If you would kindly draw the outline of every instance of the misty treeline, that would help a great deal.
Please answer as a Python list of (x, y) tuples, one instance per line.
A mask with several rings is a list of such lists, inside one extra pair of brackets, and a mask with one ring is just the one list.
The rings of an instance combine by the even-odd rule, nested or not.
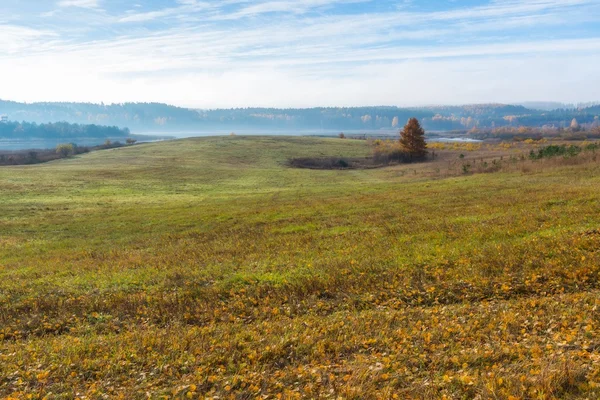
[(484, 130), (500, 130), (504, 128), (509, 131), (522, 127), (537, 128), (542, 128), (549, 131), (570, 128), (574, 119), (578, 121), (579, 129), (584, 130), (590, 130), (598, 126), (598, 117), (600, 113), (600, 106), (575, 109), (557, 109), (552, 111), (532, 110), (522, 106), (502, 105), (469, 105), (471, 106), (447, 107), (435, 107), (427, 108), (435, 112), (434, 117), (422, 119), (423, 125), (430, 130)]
[(88, 125), (72, 124), (65, 122), (49, 123), (41, 124), (26, 122), (14, 122), (10, 121), (8, 122), (0, 123), (0, 138), (5, 139), (57, 139), (62, 138), (66, 139), (81, 138), (96, 138), (119, 137), (125, 137), (131, 135), (128, 128), (121, 129), (113, 126), (100, 126), (93, 124)]
[(194, 110), (157, 103), (128, 103), (107, 105), (86, 103), (37, 103), (27, 104), (0, 100), (0, 114), (6, 115), (12, 120), (41, 123), (62, 121), (87, 125), (92, 124), (125, 127), (138, 131), (168, 132), (185, 130), (189, 131), (217, 129), (237, 130), (252, 129), (293, 130), (393, 130), (400, 129), (410, 117), (417, 117), (428, 131), (464, 130), (523, 126), (538, 127), (567, 128), (575, 117), (583, 130), (595, 124), (600, 113), (600, 106), (548, 111), (529, 109), (522, 106), (497, 104), (488, 104), (457, 106), (440, 106), (409, 108), (387, 107), (337, 107), (300, 109), (246, 108), (207, 110)]
[(574, 140), (600, 139), (600, 124), (598, 119), (586, 124), (581, 124), (574, 118), (568, 127), (544, 126), (540, 128), (534, 128), (525, 126), (490, 128), (484, 128), (482, 129), (474, 128), (468, 131), (468, 136), (472, 138), (481, 140), (490, 139), (502, 140), (523, 141), (530, 139), (535, 140), (545, 139)]
[(22, 103), (0, 100), (0, 114), (8, 116), (9, 120), (42, 123), (65, 121), (66, 122), (88, 125), (92, 124), (125, 127), (160, 127), (172, 121), (190, 121), (197, 118), (197, 111), (156, 103), (130, 103), (105, 105), (105, 104), (55, 102), (37, 103)]
[(400, 127), (412, 116), (422, 118), (432, 114), (429, 112), (387, 107), (327, 108), (293, 109), (255, 108), (222, 109), (214, 110), (194, 110), (156, 103), (128, 103), (107, 105), (86, 103), (41, 103), (25, 104), (0, 100), (0, 113), (8, 116), (10, 120), (28, 121), (40, 123), (44, 122), (65, 121), (72, 123), (110, 125), (129, 128), (138, 131), (163, 131), (186, 130), (215, 129), (222, 128), (230, 130), (257, 129), (375, 129)]

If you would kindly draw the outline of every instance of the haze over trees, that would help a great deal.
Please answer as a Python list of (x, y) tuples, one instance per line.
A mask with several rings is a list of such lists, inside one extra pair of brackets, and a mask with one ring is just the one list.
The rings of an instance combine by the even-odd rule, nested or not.
[(127, 127), (137, 132), (157, 132), (190, 131), (224, 129), (229, 131), (262, 130), (396, 130), (400, 122), (416, 116), (424, 128), (431, 131), (487, 129), (518, 126), (568, 128), (575, 117), (583, 130), (589, 128), (600, 114), (600, 106), (577, 108), (559, 108), (551, 111), (527, 108), (519, 105), (491, 104), (456, 106), (436, 106), (409, 108), (387, 107), (337, 107), (298, 109), (246, 108), (209, 110), (196, 110), (155, 103), (92, 104), (88, 103), (39, 103), (27, 104), (0, 100), (0, 114), (8, 115), (10, 120), (43, 123), (65, 121), (71, 123), (88, 125), (93, 124)]
[(54, 139), (61, 138), (65, 139), (82, 138), (100, 138), (113, 137), (117, 138), (130, 136), (130, 131), (126, 128), (122, 129), (114, 126), (82, 125), (63, 122), (39, 124), (26, 122), (14, 122), (10, 121), (5, 123), (0, 123), (0, 138), (5, 139)]

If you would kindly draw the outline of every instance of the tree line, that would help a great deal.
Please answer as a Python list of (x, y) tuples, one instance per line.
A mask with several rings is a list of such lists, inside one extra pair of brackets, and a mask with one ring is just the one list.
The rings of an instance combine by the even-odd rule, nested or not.
[(440, 106), (405, 108), (384, 106), (366, 107), (320, 107), (300, 109), (288, 108), (266, 108), (190, 109), (158, 103), (93, 104), (89, 103), (37, 103), (27, 104), (0, 100), (0, 114), (8, 115), (9, 119), (43, 123), (61, 121), (86, 125), (102, 125), (128, 127), (136, 131), (159, 132), (227, 129), (232, 130), (254, 129), (275, 130), (393, 130), (401, 129), (401, 123), (412, 117), (419, 118), (423, 127), (431, 131), (466, 130), (521, 126), (567, 128), (575, 117), (583, 128), (593, 125), (600, 114), (600, 106), (568, 109), (564, 108), (549, 111), (530, 109), (522, 106), (501, 104), (486, 104), (455, 106)]
[(103, 126), (92, 124), (88, 125), (72, 124), (65, 122), (49, 123), (39, 124), (27, 122), (10, 122), (0, 123), (0, 138), (5, 139), (64, 139), (87, 138), (126, 137), (130, 135), (129, 128), (119, 128), (115, 126)]

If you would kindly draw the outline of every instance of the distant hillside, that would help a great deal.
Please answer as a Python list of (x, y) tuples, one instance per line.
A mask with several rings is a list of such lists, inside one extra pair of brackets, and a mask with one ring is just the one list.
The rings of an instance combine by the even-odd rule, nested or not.
[(502, 117), (512, 115), (528, 114), (534, 111), (518, 105), (492, 104), (476, 104), (472, 105), (452, 106), (435, 106), (419, 108), (415, 110), (423, 110), (432, 112), (443, 115), (454, 115), (458, 117), (473, 117), (477, 116), (484, 117)]
[(88, 125), (92, 124), (123, 127), (138, 130), (161, 130), (167, 126), (174, 129), (197, 123), (198, 113), (192, 110), (156, 103), (131, 103), (106, 105), (102, 104), (80, 103), (36, 103), (28, 104), (0, 100), (0, 114), (8, 116), (10, 120), (40, 123), (63, 122)]
[(538, 128), (545, 127), (562, 128), (569, 127), (574, 118), (584, 128), (597, 125), (600, 110), (597, 106), (588, 108), (572, 109), (558, 109), (549, 111), (529, 109), (519, 105), (489, 104), (481, 104), (479, 105), (451, 106), (437, 106), (417, 108), (416, 110), (435, 113), (433, 117), (423, 119), (423, 125), (429, 130), (455, 130), (486, 129), (504, 127), (515, 127), (522, 126)]
[(581, 110), (581, 111), (589, 114), (596, 115), (596, 116), (600, 115), (600, 105), (596, 105), (596, 106), (591, 107)]
[(0, 100), (0, 115), (7, 115), (10, 120), (40, 123), (61, 122), (115, 126), (122, 129), (128, 128), (137, 133), (150, 132), (171, 132), (223, 130), (237, 131), (252, 130), (277, 130), (283, 132), (303, 130), (366, 130), (397, 130), (411, 117), (419, 118), (427, 130), (464, 130), (510, 126), (526, 126), (533, 127), (552, 126), (557, 128), (569, 126), (574, 117), (582, 127), (594, 124), (600, 114), (599, 107), (563, 109), (548, 111), (527, 108), (521, 105), (487, 104), (456, 106), (438, 106), (411, 108), (385, 107), (320, 108), (298, 109), (250, 108), (206, 110), (196, 110), (155, 103), (94, 104), (86, 103), (37, 103), (27, 104)]
[(123, 128), (127, 127), (136, 132), (153, 131), (151, 132), (214, 129), (280, 129), (285, 130), (314, 129), (392, 129), (402, 124), (411, 117), (425, 118), (434, 115), (430, 112), (387, 107), (327, 108), (292, 109), (254, 108), (209, 110), (195, 110), (155, 103), (129, 103), (108, 105), (83, 103), (37, 103), (27, 104), (0, 100), (0, 114), (7, 115), (12, 120), (42, 123), (65, 121), (70, 123), (112, 125)]
[(110, 138), (124, 138), (130, 135), (129, 129), (122, 129), (115, 127), (92, 125), (88, 125), (70, 124), (65, 122), (41, 124), (23, 122), (23, 123), (9, 121), (0, 124), (0, 139), (17, 139), (21, 140), (26, 139), (61, 139), (70, 140), (76, 138), (93, 138), (97, 139)]
[(291, 109), (253, 108), (217, 110), (198, 110), (201, 125), (213, 127), (227, 126), (233, 129), (255, 128), (291, 130), (295, 129), (356, 130), (366, 130), (393, 129), (405, 124), (409, 118), (414, 117), (421, 119), (433, 117), (433, 113), (425, 110), (413, 110), (394, 107), (357, 107), (353, 108), (325, 108)]
[(515, 105), (519, 105), (529, 109), (545, 111), (550, 111), (558, 109), (571, 108), (575, 108), (575, 106), (571, 104), (568, 104), (557, 102), (531, 101), (533, 102), (525, 102)]

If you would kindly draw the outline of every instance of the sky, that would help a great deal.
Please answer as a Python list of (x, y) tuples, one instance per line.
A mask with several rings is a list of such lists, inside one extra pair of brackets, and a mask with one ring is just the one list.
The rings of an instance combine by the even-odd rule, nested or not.
[(516, 103), (526, 101), (592, 102), (600, 100), (600, 0), (393, 0), (2, 0), (0, 4), (0, 99), (30, 102), (42, 101), (125, 102), (159, 102), (194, 108), (221, 108), (255, 106), (282, 107), (394, 105), (404, 106), (487, 103)]

